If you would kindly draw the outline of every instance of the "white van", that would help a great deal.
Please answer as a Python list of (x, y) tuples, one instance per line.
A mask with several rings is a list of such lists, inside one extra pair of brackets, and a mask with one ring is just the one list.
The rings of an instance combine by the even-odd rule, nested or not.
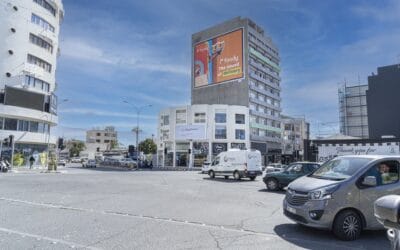
[(261, 159), (261, 153), (257, 150), (245, 150), (233, 149), (228, 151), (220, 153), (208, 167), (208, 173), (211, 179), (216, 177), (214, 176), (224, 176), (227, 180), (231, 174), (235, 180), (239, 180), (243, 177), (247, 177), (251, 179), (251, 180), (255, 180), (257, 176), (262, 174)]

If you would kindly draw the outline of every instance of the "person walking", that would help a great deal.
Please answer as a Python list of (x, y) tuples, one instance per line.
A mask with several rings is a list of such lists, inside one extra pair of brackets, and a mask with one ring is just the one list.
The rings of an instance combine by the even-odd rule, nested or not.
[(32, 155), (29, 160), (30, 162), (30, 169), (32, 169), (33, 165), (34, 161), (35, 163), (35, 159)]

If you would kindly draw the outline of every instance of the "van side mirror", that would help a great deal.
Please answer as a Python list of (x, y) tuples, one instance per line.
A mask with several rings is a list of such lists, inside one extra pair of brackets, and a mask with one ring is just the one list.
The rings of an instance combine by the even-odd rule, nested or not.
[(364, 186), (371, 187), (377, 186), (377, 181), (375, 176), (366, 176), (362, 182), (363, 187)]
[(400, 229), (400, 224), (399, 220), (400, 216), (400, 196), (398, 195), (388, 195), (382, 197), (375, 201), (374, 206), (374, 214), (378, 221), (382, 224), (387, 228), (398, 229)]

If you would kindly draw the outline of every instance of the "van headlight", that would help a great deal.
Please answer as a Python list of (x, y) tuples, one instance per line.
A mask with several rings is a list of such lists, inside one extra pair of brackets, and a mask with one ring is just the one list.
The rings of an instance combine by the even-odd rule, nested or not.
[(333, 185), (327, 186), (326, 187), (314, 190), (309, 192), (308, 194), (308, 198), (311, 200), (323, 200), (330, 199), (332, 198), (332, 194), (339, 188), (339, 185), (337, 184)]

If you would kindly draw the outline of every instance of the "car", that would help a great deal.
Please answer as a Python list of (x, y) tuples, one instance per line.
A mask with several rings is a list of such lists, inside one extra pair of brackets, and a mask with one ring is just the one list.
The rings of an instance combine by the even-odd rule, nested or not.
[(300, 178), (289, 184), (283, 204), (283, 211), (286, 217), (299, 224), (310, 227), (331, 230), (337, 238), (348, 241), (357, 239), (363, 230), (368, 230), (383, 229), (383, 227), (377, 220), (374, 215), (374, 201), (386, 195), (400, 195), (399, 175), (400, 171), (400, 156), (356, 155), (348, 155), (334, 158), (322, 165), (319, 169), (308, 175)]
[(209, 167), (211, 164), (211, 162), (205, 161), (204, 163), (203, 161), (201, 172), (203, 174), (207, 174), (209, 169)]
[(211, 164), (208, 169), (208, 174), (212, 180), (214, 178), (217, 176), (224, 176), (227, 180), (231, 175), (235, 180), (239, 180), (242, 178), (250, 178), (250, 180), (254, 181), (258, 175), (262, 175), (261, 160), (261, 155), (260, 151), (256, 150), (247, 150), (231, 149), (231, 150), (219, 153)]
[(96, 168), (97, 166), (97, 162), (93, 159), (91, 159), (87, 161), (83, 161), (82, 163), (82, 167), (91, 168)]
[(75, 158), (71, 158), (71, 163), (81, 163), (82, 161), (82, 159), (78, 157), (73, 157)]
[(282, 189), (288, 185), (289, 183), (298, 178), (308, 174), (320, 167), (319, 163), (307, 162), (296, 162), (288, 165), (283, 171), (277, 172), (270, 172), (265, 174), (263, 180), (266, 185), (267, 189), (271, 191), (277, 191)]
[(133, 160), (130, 158), (124, 158), (117, 161), (119, 162), (119, 166), (130, 168), (136, 168), (137, 166), (137, 162)]
[(272, 163), (268, 165), (267, 166), (265, 170), (266, 173), (275, 172), (280, 172), (284, 170), (284, 169), (288, 166), (280, 163)]
[(67, 161), (64, 159), (60, 159), (57, 161), (57, 165), (60, 166), (66, 166)]

